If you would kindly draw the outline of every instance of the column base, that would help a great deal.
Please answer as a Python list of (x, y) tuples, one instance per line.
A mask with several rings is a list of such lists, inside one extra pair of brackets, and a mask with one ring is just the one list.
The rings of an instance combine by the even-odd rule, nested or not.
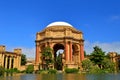
[(78, 69), (79, 67), (79, 65), (74, 63), (75, 62), (66, 62), (65, 65), (66, 68), (74, 68)]

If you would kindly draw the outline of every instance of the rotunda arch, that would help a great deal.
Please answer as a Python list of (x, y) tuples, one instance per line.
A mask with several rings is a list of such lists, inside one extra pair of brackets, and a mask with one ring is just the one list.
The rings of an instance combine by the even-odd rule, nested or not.
[(62, 66), (63, 64), (62, 60), (62, 56), (64, 53), (64, 46), (65, 45), (61, 44), (57, 43), (59, 44), (55, 44), (53, 48), (54, 56), (54, 68), (56, 68), (58, 70), (62, 70)]

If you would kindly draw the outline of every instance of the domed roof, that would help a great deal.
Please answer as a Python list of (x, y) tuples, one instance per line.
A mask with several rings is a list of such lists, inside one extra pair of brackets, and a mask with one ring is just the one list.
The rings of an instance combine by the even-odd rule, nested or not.
[(72, 25), (66, 22), (58, 21), (56, 22), (51, 23), (46, 27), (55, 26), (68, 26), (72, 27)]

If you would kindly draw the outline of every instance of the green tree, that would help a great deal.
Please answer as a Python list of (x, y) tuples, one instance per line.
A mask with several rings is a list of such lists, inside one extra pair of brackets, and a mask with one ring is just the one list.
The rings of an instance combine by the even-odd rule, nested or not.
[(4, 75), (5, 70), (4, 69), (1, 65), (0, 67), (0, 76)]
[(56, 57), (56, 62), (58, 70), (61, 70), (62, 68), (62, 54), (58, 53), (60, 54)]
[(42, 53), (42, 58), (45, 63), (47, 67), (47, 69), (49, 69), (49, 65), (53, 63), (52, 54), (52, 49), (49, 47), (45, 47)]
[(105, 56), (105, 52), (101, 51), (103, 50), (97, 46), (95, 46), (94, 49), (94, 51), (92, 52), (90, 56), (90, 60), (96, 64), (101, 68), (102, 61), (104, 60)]
[(34, 66), (32, 65), (28, 65), (28, 67), (26, 69), (26, 73), (33, 73), (34, 69)]
[(115, 63), (111, 62), (111, 60), (107, 58), (104, 58), (103, 62), (102, 60), (102, 65), (103, 69), (108, 71), (109, 72), (114, 72), (115, 70)]
[(27, 61), (26, 56), (27, 55), (22, 54), (21, 57), (21, 65), (25, 65), (26, 63), (26, 59)]
[(90, 70), (93, 65), (92, 61), (88, 60), (90, 59), (86, 59), (82, 61), (82, 64), (83, 70), (88, 71)]
[(85, 58), (87, 55), (85, 50), (84, 53)]

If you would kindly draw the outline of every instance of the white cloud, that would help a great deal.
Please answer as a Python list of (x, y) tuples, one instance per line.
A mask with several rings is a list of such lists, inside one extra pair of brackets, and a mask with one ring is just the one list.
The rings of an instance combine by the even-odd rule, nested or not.
[(114, 20), (119, 20), (120, 18), (120, 16), (111, 16), (111, 19)]
[(35, 48), (27, 48), (21, 47), (22, 51), (22, 53), (26, 55), (27, 58), (35, 58)]
[(22, 49), (22, 53), (26, 55), (27, 58), (35, 58), (35, 48), (31, 48), (23, 47), (9, 47), (8, 46), (7, 51), (12, 51), (16, 48), (21, 48)]
[(108, 19), (109, 22), (114, 22), (115, 20), (115, 22), (120, 20), (120, 15), (113, 15), (115, 16), (110, 16)]
[(93, 50), (94, 45), (95, 46), (100, 46), (98, 47), (103, 48), (101, 49), (107, 53), (110, 52), (115, 52), (120, 53), (120, 42), (116, 42), (108, 43), (94, 42), (92, 43), (88, 41), (85, 41), (85, 49), (86, 53), (90, 54)]

